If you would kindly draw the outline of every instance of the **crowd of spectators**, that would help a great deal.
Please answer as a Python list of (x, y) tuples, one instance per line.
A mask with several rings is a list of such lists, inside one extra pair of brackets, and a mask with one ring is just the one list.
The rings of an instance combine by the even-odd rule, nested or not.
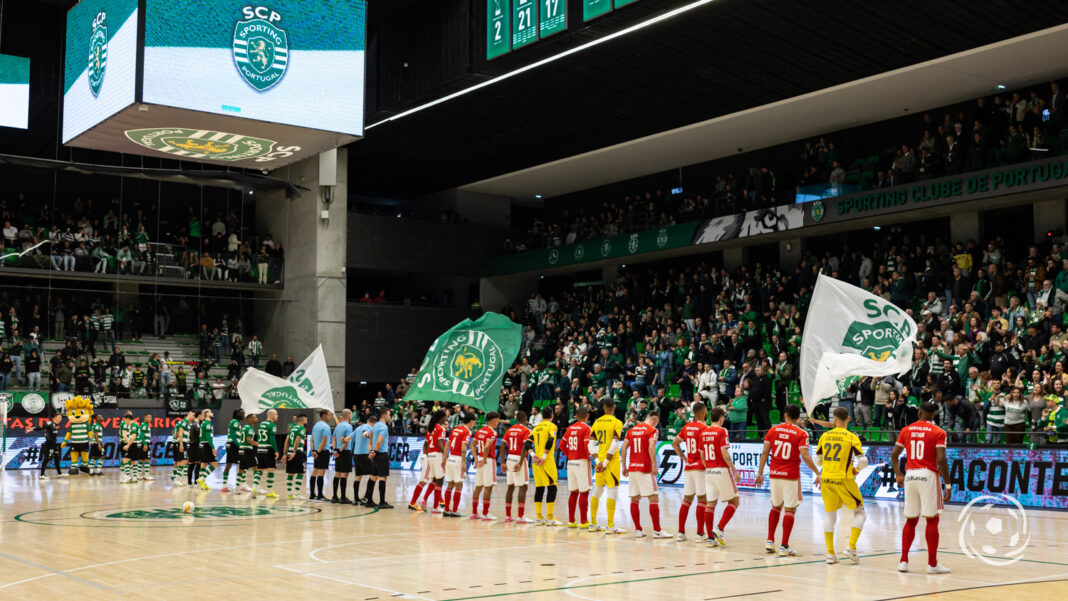
[[(0, 199), (0, 218), (4, 260), (0, 261), (0, 266), (42, 269), (57, 271), (144, 275), (238, 282), (279, 283), (284, 257), (282, 245), (268, 234), (262, 238), (250, 233), (235, 211), (213, 211), (205, 206), (201, 212), (190, 206), (184, 219), (163, 224), (156, 205), (125, 212), (115, 204), (101, 205), (90, 199), (75, 198), (69, 206), (55, 207), (34, 201), (21, 192), (12, 200)], [(165, 232), (161, 239), (153, 234), (158, 231)]]
[[(1030, 443), (1068, 442), (1068, 429), (1065, 306), (1068, 301), (1068, 253), (1063, 240), (1050, 238), (1030, 247), (1008, 247), (1003, 239), (948, 243), (937, 237), (889, 231), (863, 249), (843, 247), (839, 253), (807, 254), (796, 268), (787, 270), (759, 263), (730, 270), (703, 263), (621, 271), (619, 279), (602, 287), (570, 289), (546, 296), (536, 293), (525, 307), (501, 309), (524, 327), (520, 356), (505, 374), (499, 409), (506, 417), (550, 405), (564, 425), (580, 404), (595, 414), (605, 396), (613, 397), (629, 425), (655, 410), (669, 434), (684, 423), (694, 400), (727, 408), (732, 436), (740, 440), (748, 429), (764, 430), (787, 403), (800, 403), (798, 361), (806, 313), (817, 276), (822, 273), (860, 286), (911, 312), (919, 325), (913, 369), (900, 377), (859, 378), (847, 385), (839, 398), (822, 400), (812, 418), (825, 418), (835, 405), (850, 409), (854, 426), (868, 438), (890, 439), (892, 432), (916, 419), (916, 408), (926, 400), (939, 406), (938, 423), (955, 433), (956, 441)], [(397, 403), (414, 371), (382, 400), (393, 405), (409, 432), (421, 433), (433, 408), (424, 403)]]
[[(5, 290), (0, 292), (0, 393), (19, 386), (29, 391), (70, 392), (80, 394), (106, 394), (121, 398), (161, 398), (182, 397), (199, 406), (216, 406), (223, 398), (237, 398), (237, 382), (248, 367), (256, 367), (279, 377), (287, 377), (296, 369), (291, 355), (281, 362), (276, 354), (268, 356), (258, 335), (246, 336), (243, 320), (224, 313), (211, 324), (203, 323), (198, 337), (199, 347), (195, 357), (172, 358), (169, 351), (148, 353), (132, 359), (123, 349), (123, 341), (143, 342), (141, 324), (145, 317), (138, 302), (123, 306), (106, 304), (100, 296), (73, 302), (56, 296), (49, 305), (37, 294), (18, 296)], [(170, 331), (169, 314), (164, 311), (151, 315), (156, 339), (163, 339)], [(167, 304), (157, 298), (156, 307), (162, 310)], [(48, 353), (44, 347), (46, 341), (55, 342)]]
[(1041, 87), (981, 98), (921, 115), (919, 124), (904, 128), (909, 137), (902, 140), (865, 141), (863, 148), (851, 148), (852, 160), (842, 156), (834, 141), (825, 137), (803, 142), (798, 161), (773, 166), (771, 158), (755, 154), (752, 162), (761, 165), (715, 176), (715, 185), (699, 194), (669, 194), (661, 190), (605, 201), (595, 208), (569, 206), (546, 218), (535, 218), (523, 234), (504, 241), (504, 253), (553, 247), (793, 202), (798, 188), (808, 186), (834, 187), (853, 182), (857, 190), (887, 187), (914, 181), (1046, 157), (1061, 150), (1061, 131), (1067, 124), (1064, 119), (1064, 94), (1056, 82)]

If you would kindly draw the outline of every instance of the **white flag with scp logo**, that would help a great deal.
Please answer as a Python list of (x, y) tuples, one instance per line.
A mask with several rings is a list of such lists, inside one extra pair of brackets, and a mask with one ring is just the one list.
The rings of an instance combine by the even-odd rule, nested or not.
[(238, 389), (242, 408), (248, 414), (258, 414), (272, 408), (279, 409), (321, 408), (334, 411), (333, 397), (324, 355), (320, 345), (287, 379), (280, 378), (250, 367), (238, 382)]
[(850, 376), (878, 376), (897, 375), (910, 370), (913, 360), (913, 342), (917, 332), (917, 325), (911, 316), (893, 304), (860, 288), (820, 274), (817, 281), (806, 317), (800, 355), (802, 396), (808, 413), (821, 401), (837, 394), (839, 381)]

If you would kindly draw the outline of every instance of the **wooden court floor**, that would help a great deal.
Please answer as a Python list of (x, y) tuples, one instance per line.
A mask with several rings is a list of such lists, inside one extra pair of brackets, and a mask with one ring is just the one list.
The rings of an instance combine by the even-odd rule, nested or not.
[[(192, 595), (231, 599), (307, 599), (344, 598), (357, 601), (385, 601), (398, 598), (444, 601), (489, 599), (674, 600), (746, 599), (755, 601), (848, 599), (865, 600), (912, 599), (950, 601), (994, 598), (1021, 601), (1056, 598), (1068, 579), (1068, 556), (1064, 542), (1068, 529), (1068, 512), (1028, 511), (1029, 539), (1018, 562), (997, 567), (965, 554), (959, 541), (961, 507), (949, 507), (942, 518), (941, 562), (954, 572), (945, 576), (926, 576), (922, 524), (911, 558), (912, 573), (896, 572), (902, 516), (897, 502), (868, 502), (868, 521), (860, 541), (861, 565), (825, 565), (821, 510), (810, 496), (800, 508), (791, 543), (800, 556), (782, 560), (763, 553), (769, 497), (743, 493), (740, 509), (728, 527), (728, 547), (710, 550), (695, 542), (657, 541), (555, 528), (453, 519), (409, 512), (404, 506), (415, 484), (413, 473), (393, 474), (387, 496), (397, 509), (376, 511), (351, 506), (256, 499), (220, 493), (217, 474), (210, 482), (216, 490), (171, 489), (166, 469), (156, 469), (156, 482), (120, 486), (115, 469), (100, 478), (38, 481), (34, 472), (7, 472), (4, 482), (0, 524), (0, 600), (76, 598), (94, 600), (138, 599), (187, 600)], [(994, 537), (985, 528), (966, 529), (968, 551), (980, 549), (996, 563), (1013, 550), (1007, 530)], [(681, 489), (662, 490), (664, 530), (675, 533)], [(986, 526), (990, 516), (1011, 522), (1006, 510), (996, 508), (968, 519)], [(618, 504), (616, 525), (630, 528), (628, 504)], [(494, 494), (492, 512), (503, 517), (503, 485)], [(196, 517), (183, 516), (178, 508), (187, 500), (197, 504)], [(844, 546), (843, 521), (839, 518), (839, 547)], [(566, 512), (566, 502), (558, 504), (558, 517)], [(533, 514), (532, 493), (528, 497), (528, 515)]]

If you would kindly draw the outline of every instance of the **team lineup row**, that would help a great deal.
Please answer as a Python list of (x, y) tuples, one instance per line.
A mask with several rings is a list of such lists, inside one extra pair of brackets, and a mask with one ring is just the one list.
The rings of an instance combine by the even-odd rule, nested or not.
[[(558, 445), (567, 459), (568, 527), (623, 535), (613, 521), (621, 477), (629, 477), (630, 511), (638, 539), (647, 535), (642, 525), (640, 500), (647, 499), (652, 539), (671, 538), (660, 526), (656, 454), (658, 417), (655, 413), (623, 435), (613, 402), (604, 402), (604, 414), (590, 425), (588, 411), (581, 407), (560, 438), (548, 408), (533, 428), (522, 410), (497, 443), (498, 414), (488, 413), (483, 426), (475, 431), (476, 415), (468, 412), (451, 432), (447, 432), (445, 411), (435, 412), (424, 443), (421, 477), (408, 506), (411, 511), (430, 511), (458, 519), (469, 453), (476, 465), (470, 519), (497, 520), (489, 511), (501, 458), (506, 479), (505, 521), (563, 527), (555, 516), (558, 475), (554, 456)], [(287, 499), (327, 500), (323, 493), (325, 474), (334, 458), (333, 501), (389, 509), (384, 495), (389, 469), (388, 447), (390, 411), (385, 409), (358, 426), (351, 424), (351, 412), (345, 410), (331, 429), (332, 412), (321, 411), (307, 450), (307, 416), (295, 415), (280, 450), (276, 441), (278, 411), (269, 410), (263, 421), (238, 409), (229, 425), (223, 491), (228, 493), (228, 471), (237, 465), (236, 492), (278, 498), (273, 489), (277, 462), (285, 457)], [(859, 564), (856, 548), (867, 515), (854, 476), (868, 464), (858, 436), (847, 429), (849, 414), (843, 407), (835, 410), (830, 429), (819, 438), (815, 458), (810, 456), (808, 434), (798, 426), (800, 410), (789, 405), (782, 422), (767, 431), (757, 473), (756, 486), (763, 484), (765, 466), (769, 467), (771, 502), (765, 551), (787, 557), (797, 554), (789, 545), (795, 512), (801, 501), (800, 463), (804, 462), (817, 476), (823, 503), (827, 564), (839, 562), (834, 546), (836, 517), (842, 508), (852, 513), (849, 541), (842, 557)], [(693, 418), (670, 443), (684, 462), (685, 485), (675, 540), (687, 541), (686, 524), (691, 507), (696, 513), (696, 539), (711, 548), (728, 544), (725, 531), (739, 504), (737, 471), (732, 460), (723, 409), (693, 405)], [(919, 408), (919, 420), (901, 431), (891, 461), (905, 496), (900, 571), (908, 571), (908, 555), (920, 517), (925, 517), (929, 574), (949, 573), (937, 560), (939, 514), (951, 491), (945, 454), (946, 433), (930, 421), (938, 408), (927, 402)], [(208, 491), (207, 479), (218, 467), (213, 440), (212, 411), (188, 414), (174, 425), (172, 450), (175, 464), (171, 479), (176, 488), (193, 481)], [(128, 412), (120, 425), (123, 482), (148, 481), (147, 428)], [(526, 493), (533, 473), (535, 520), (525, 516)], [(308, 497), (302, 495), (309, 451), (314, 460)], [(598, 524), (598, 509), (603, 497), (607, 511), (606, 526)], [(347, 497), (347, 477), (355, 470), (352, 502)], [(370, 482), (363, 496), (359, 490), (364, 477)], [(908, 460), (902, 472), (899, 459), (903, 452)], [(715, 521), (715, 509), (722, 504), (720, 519)], [(377, 484), (379, 503), (372, 501)], [(781, 537), (775, 542), (781, 521)]]

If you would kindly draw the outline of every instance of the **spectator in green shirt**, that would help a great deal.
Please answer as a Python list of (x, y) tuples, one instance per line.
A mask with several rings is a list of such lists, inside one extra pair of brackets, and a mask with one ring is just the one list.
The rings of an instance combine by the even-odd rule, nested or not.
[(727, 405), (729, 425), (731, 440), (738, 441), (743, 439), (747, 424), (748, 400), (748, 382), (746, 381), (743, 385), (736, 388), (735, 395)]

